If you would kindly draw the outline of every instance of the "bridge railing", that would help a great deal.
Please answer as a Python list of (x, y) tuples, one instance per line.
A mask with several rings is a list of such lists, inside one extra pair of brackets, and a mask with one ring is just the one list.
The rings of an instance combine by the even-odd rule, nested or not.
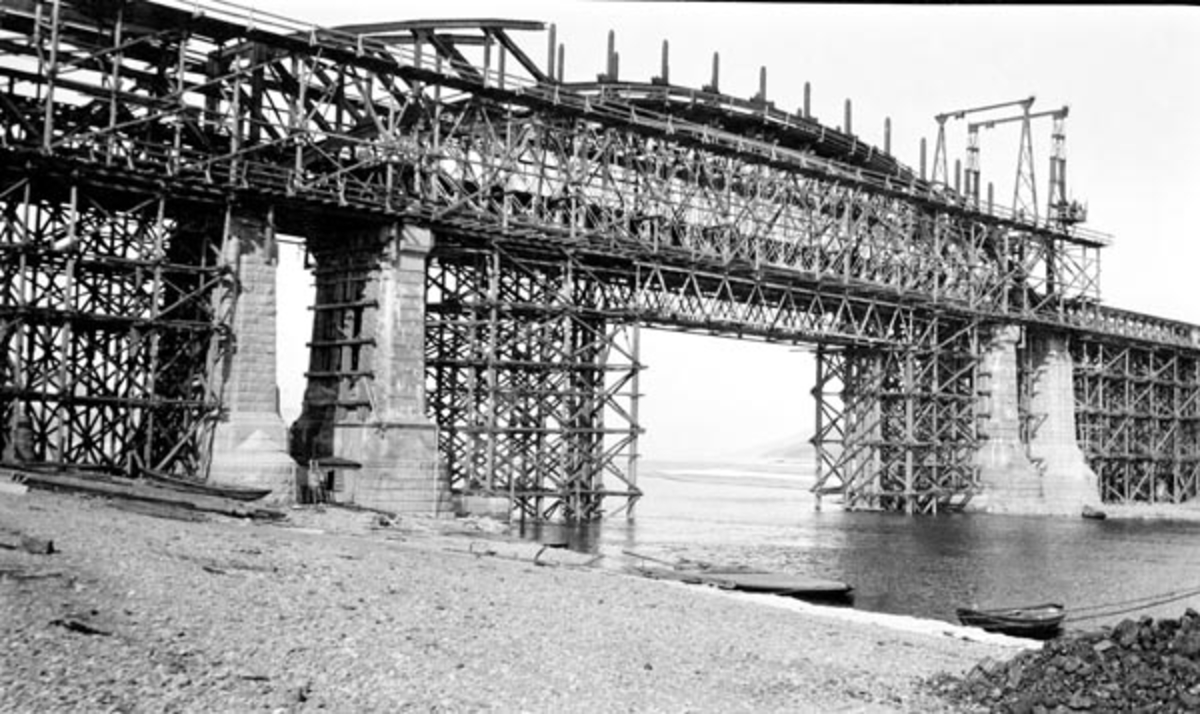
[[(251, 6), (228, 2), (224, 0), (155, 0), (154, 4), (170, 7), (189, 13), (197, 18), (206, 17), (248, 29), (283, 35), (311, 34), (315, 39), (318, 32), (322, 34), (337, 34), (316, 25), (255, 8)], [(353, 40), (353, 36), (345, 35), (346, 39)]]
[(1200, 350), (1200, 325), (1196, 325), (1096, 304), (1084, 303), (1068, 307), (1064, 313), (1064, 322), (1068, 325), (1078, 327), (1099, 335), (1184, 348), (1190, 350)]

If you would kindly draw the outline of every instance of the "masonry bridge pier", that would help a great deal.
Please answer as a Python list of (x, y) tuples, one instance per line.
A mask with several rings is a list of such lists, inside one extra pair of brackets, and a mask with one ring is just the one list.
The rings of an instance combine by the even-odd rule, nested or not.
[[(671, 84), (666, 46), (661, 75), (646, 82), (622, 80), (612, 39), (605, 71), (593, 82), (565, 83), (553, 29), (529, 21), (409, 21), (330, 30), (225, 4), (129, 0), (0, 0), (0, 451), (8, 464), (268, 485), (283, 499), (314, 462), (330, 470), (333, 498), (369, 508), (430, 513), (466, 506), (494, 507), (532, 518), (592, 519), (631, 510), (637, 499), (639, 328), (646, 326), (809, 346), (816, 352), (818, 495), (838, 494), (848, 508), (930, 513), (949, 508), (1065, 514), (1105, 502), (1185, 502), (1200, 489), (1200, 328), (1102, 305), (1099, 255), (1110, 239), (1084, 228), (1066, 193), (1061, 137), (1065, 109), (1053, 113), (1056, 148), (1044, 207), (1020, 175), (1012, 208), (983, 199), (969, 156), (966, 186), (950, 178), (941, 142), (932, 174), (912, 169), (852, 132), (849, 103), (840, 128), (819, 123), (807, 109), (781, 110), (761, 91), (749, 100), (721, 94), (717, 75), (701, 90)], [(279, 236), (303, 239), (316, 284), (303, 412), (295, 424), (283, 424), (277, 402), (275, 269)]]

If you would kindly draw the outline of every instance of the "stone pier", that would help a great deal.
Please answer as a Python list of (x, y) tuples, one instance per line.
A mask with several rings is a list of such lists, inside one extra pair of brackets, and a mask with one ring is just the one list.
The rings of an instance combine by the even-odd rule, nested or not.
[(214, 374), (225, 408), (225, 415), (215, 430), (209, 480), (219, 484), (272, 488), (271, 502), (290, 501), (295, 491), (295, 462), (288, 453), (286, 426), (279, 412), (276, 372), (276, 254), (273, 231), (268, 219), (236, 215), (229, 221), (222, 259), (233, 270), (233, 279), (215, 298), (219, 310), (232, 309), (233, 344)]
[(1019, 390), (1018, 350), (1021, 339), (1021, 327), (1005, 325), (995, 327), (983, 354), (979, 380), (979, 433), (981, 440), (976, 459), (984, 492), (981, 498), (973, 500), (971, 506), (994, 513), (1077, 515), (1087, 506), (1100, 506), (1097, 478), (1088, 466), (1076, 441), (1072, 363), (1064, 338), (1038, 334), (1029, 335), (1025, 346), (1031, 371), (1028, 409), (1030, 420), (1028, 443), (1023, 442)]
[(1100, 507), (1098, 477), (1087, 464), (1077, 440), (1072, 360), (1064, 337), (1051, 335), (1038, 335), (1029, 345), (1034, 371), (1031, 390), (1030, 411), (1036, 422), (1029, 444), (1029, 453), (1043, 474), (1042, 490), (1045, 512), (1057, 514), (1078, 514), (1084, 506)]
[(317, 291), (307, 386), (302, 414), (292, 429), (292, 453), (300, 462), (332, 457), (358, 465), (336, 469), (330, 500), (389, 512), (434, 514), (451, 511), (448, 482), (439, 466), (436, 428), (425, 414), (424, 367), (425, 260), (432, 245), (432, 235), (424, 229), (392, 225), (313, 237), (309, 248), (315, 258)]
[(1021, 327), (1009, 325), (995, 326), (985, 347), (978, 373), (978, 410), (980, 443), (976, 457), (984, 493), (971, 502), (972, 508), (1001, 513), (1022, 513), (1039, 512), (1042, 501), (1042, 479), (1022, 444), (1018, 388), (1018, 345), (1021, 339)]

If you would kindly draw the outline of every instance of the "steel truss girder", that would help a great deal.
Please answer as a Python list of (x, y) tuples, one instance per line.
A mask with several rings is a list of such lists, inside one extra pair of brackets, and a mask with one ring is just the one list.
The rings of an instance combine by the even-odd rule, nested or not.
[(817, 379), (813, 391), (817, 404), (816, 430), (813, 441), (817, 451), (818, 469), (814, 490), (819, 499), (828, 494), (841, 494), (846, 509), (890, 510), (924, 514), (965, 505), (979, 487), (978, 470), (973, 461), (977, 446), (975, 383), (978, 360), (978, 324), (937, 318), (924, 322), (910, 347), (872, 349), (819, 346), (817, 352)]
[[(807, 154), (566, 90), (490, 72), (485, 51), (482, 67), (469, 68), (454, 35), (439, 36), (434, 27), (404, 48), (324, 31), (289, 35), (250, 19), (243, 25), (140, 2), (123, 4), (116, 18), (96, 17), (90, 4), (59, 0), (48, 14), (33, 3), (11, 0), (0, 80), (7, 87), (5, 145), (159, 178), (256, 191), (290, 199), (326, 201), (425, 222), (473, 221), (495, 233), (565, 234), (609, 243), (612, 249), (707, 263), (710, 268), (799, 271), (866, 290), (888, 289), (915, 298), (1019, 317), (1055, 313), (1072, 299), (1098, 297), (1097, 241), (972, 211), (954, 196)], [(487, 31), (479, 44), (492, 47), (495, 31)]]
[(441, 451), (450, 472), (451, 487), (463, 493), (508, 496), (522, 517), (594, 520), (602, 514), (605, 496), (626, 499), (613, 513), (631, 509), (641, 493), (636, 485), (638, 373), (641, 369), (636, 326), (599, 310), (594, 302), (594, 284), (568, 256), (527, 255), (500, 249), (486, 251), (442, 245), (432, 253), (427, 280), (426, 360), (428, 412), (438, 425)]
[[(554, 256), (550, 260), (569, 260), (582, 284), (586, 278), (588, 303), (603, 314), (621, 320), (674, 329), (791, 343), (817, 342), (875, 348), (907, 345), (919, 335), (928, 319), (922, 306), (912, 305), (887, 292), (865, 296), (794, 276), (708, 270), (702, 266), (682, 266), (613, 256), (602, 249), (548, 238), (536, 241), (520, 240), (493, 241), (486, 250), (510, 251), (526, 255)], [(454, 233), (439, 234), (439, 245), (479, 249), (478, 237)]]
[[(88, 187), (39, 178), (6, 178), (0, 188), (0, 323), (0, 352), (5, 356), (0, 375), (0, 446), (5, 458), (96, 467), (125, 473), (144, 466), (189, 475), (205, 472), (211, 428), (219, 412), (220, 396), (207, 379), (229, 344), (230, 277), (210, 239), (221, 235), (221, 223), (211, 226), (192, 218), (190, 208), (151, 194), (91, 192)], [(21, 454), (7, 439), (28, 439)]]
[(528, 121), (497, 123), (481, 104), (463, 106), (455, 124), (465, 136), (444, 138), (438, 154), (437, 173), (423, 181), (425, 198), (450, 207), (436, 217), (467, 216), (481, 222), (501, 220), (509, 231), (560, 235), (571, 241), (588, 240), (647, 260), (733, 269), (800, 274), (867, 293), (880, 290), (957, 309), (1011, 315), (1013, 319), (1040, 315), (1054, 318), (1070, 302), (1098, 296), (1097, 248), (1010, 227), (851, 181), (832, 171), (823, 175), (730, 155), (580, 118), (531, 117)]
[(1102, 499), (1108, 503), (1153, 502), (1179, 503), (1200, 496), (1200, 355), (1196, 351), (1143, 343), (1079, 337), (1072, 342), (1078, 442), (1100, 480)]

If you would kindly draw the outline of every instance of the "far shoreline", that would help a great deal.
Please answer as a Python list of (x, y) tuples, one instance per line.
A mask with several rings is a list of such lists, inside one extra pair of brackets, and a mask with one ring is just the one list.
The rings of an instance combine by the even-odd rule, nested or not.
[[(690, 483), (705, 482), (724, 485), (753, 487), (764, 486), (800, 490), (811, 487), (816, 482), (815, 463), (810, 459), (726, 456), (707, 459), (647, 459), (640, 464), (643, 477)], [(1182, 503), (1104, 503), (1097, 507), (1108, 520), (1200, 522), (1200, 500)], [(1076, 515), (1033, 513), (992, 513), (967, 509), (961, 513), (968, 515), (1032, 518), (1083, 518), (1082, 512)], [(821, 508), (836, 511), (842, 510), (834, 498), (827, 498)], [(794, 484), (786, 482), (794, 478)], [(691, 478), (680, 478), (685, 474)]]

